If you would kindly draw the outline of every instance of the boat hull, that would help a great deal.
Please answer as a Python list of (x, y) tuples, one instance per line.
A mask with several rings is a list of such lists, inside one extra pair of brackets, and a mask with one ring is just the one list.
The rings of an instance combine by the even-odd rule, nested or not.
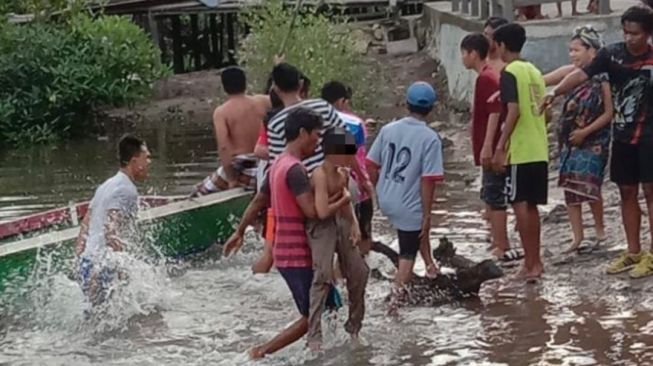
[[(176, 202), (139, 213), (139, 231), (142, 237), (159, 253), (166, 257), (179, 258), (204, 251), (216, 242), (223, 241), (233, 232), (234, 225), (242, 214), (251, 199), (251, 194), (240, 189), (236, 189), (225, 192)], [(79, 230), (78, 226), (68, 229), (44, 234), (39, 236), (0, 245), (0, 294), (9, 287), (16, 289), (35, 271), (37, 265), (45, 264), (50, 272), (71, 269), (74, 261), (73, 247)]]

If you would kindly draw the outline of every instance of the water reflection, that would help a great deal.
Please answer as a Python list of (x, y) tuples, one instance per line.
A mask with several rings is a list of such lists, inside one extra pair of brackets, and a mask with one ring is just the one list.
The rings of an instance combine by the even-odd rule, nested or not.
[[(55, 146), (39, 146), (24, 150), (0, 152), (0, 220), (5, 220), (38, 211), (68, 204), (71, 201), (90, 199), (95, 187), (117, 171), (116, 142), (119, 136), (113, 136), (109, 139), (77, 141)], [(135, 132), (146, 140), (153, 154), (153, 161), (150, 178), (139, 189), (141, 193), (170, 195), (187, 193), (189, 186), (202, 178), (217, 166), (217, 154), (212, 129), (195, 128), (175, 129), (167, 123), (163, 123), (155, 129), (143, 130)]]

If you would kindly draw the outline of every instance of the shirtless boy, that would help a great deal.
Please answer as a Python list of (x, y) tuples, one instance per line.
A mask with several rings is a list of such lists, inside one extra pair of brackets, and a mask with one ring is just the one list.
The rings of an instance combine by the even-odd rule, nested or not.
[(196, 194), (207, 194), (243, 185), (247, 186), (251, 185), (256, 174), (257, 161), (253, 154), (262, 121), (271, 106), (269, 95), (258, 95), (250, 96), (246, 94), (246, 79), (244, 71), (237, 67), (229, 67), (222, 71), (221, 76), (223, 87), (227, 95), (227, 101), (214, 110), (213, 121), (221, 166), (201, 183), (196, 186)]
[(324, 133), (322, 145), (325, 156), (325, 162), (313, 171), (311, 180), (315, 189), (315, 203), (318, 219), (308, 220), (306, 226), (308, 242), (311, 249), (314, 275), (310, 293), (310, 305), (308, 339), (309, 348), (318, 351), (322, 344), (321, 329), (321, 320), (330, 290), (334, 282), (333, 261), (337, 251), (340, 270), (346, 280), (349, 302), (349, 318), (344, 326), (355, 342), (362, 324), (365, 310), (364, 297), (369, 270), (356, 245), (360, 241), (361, 234), (357, 220), (347, 191), (350, 173), (346, 167), (350, 165), (351, 158), (357, 151), (354, 137), (343, 128), (331, 128)]

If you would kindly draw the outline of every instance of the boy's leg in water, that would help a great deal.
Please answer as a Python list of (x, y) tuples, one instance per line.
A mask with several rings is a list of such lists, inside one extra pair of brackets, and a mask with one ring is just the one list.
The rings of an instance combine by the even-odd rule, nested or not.
[(400, 302), (404, 299), (407, 294), (406, 287), (412, 279), (413, 270), (416, 256), (420, 249), (421, 243), (419, 236), (421, 231), (406, 231), (398, 230), (399, 252), (399, 267), (396, 274), (391, 297), (390, 307), (388, 313), (391, 315), (396, 315)]
[(373, 212), (374, 208), (372, 199), (369, 199), (356, 205), (356, 212), (359, 225), (361, 233), (361, 240), (358, 246), (362, 255), (365, 256), (368, 254), (371, 249), (372, 243), (372, 224)]
[(365, 293), (369, 272), (369, 268), (366, 263), (357, 247), (350, 241), (350, 224), (346, 220), (338, 219), (338, 239), (336, 253), (337, 251), (340, 268), (346, 280), (349, 302), (349, 316), (344, 328), (355, 341), (361, 328), (365, 313)]
[(503, 173), (498, 173), (484, 169), (482, 174), (482, 185), (481, 196), (486, 205), (486, 210), (490, 227), (491, 241), (491, 247), (493, 251), (493, 255), (500, 258), (510, 249), (507, 234), (507, 207), (506, 184), (506, 175)]
[(301, 317), (294, 322), (291, 326), (285, 329), (272, 339), (264, 344), (253, 347), (249, 353), (251, 358), (255, 359), (262, 358), (267, 354), (271, 354), (295, 342), (303, 337), (308, 332), (308, 319), (310, 290), (313, 278), (313, 272), (312, 268), (279, 268), (279, 272), (286, 282), (290, 290)]
[(524, 266), (521, 273), (525, 278), (536, 278), (542, 275), (543, 268), (540, 257), (540, 225), (539, 212), (537, 206), (526, 202), (513, 203), (513, 209), (516, 216), (525, 257)]
[(308, 329), (308, 317), (303, 316), (298, 319), (291, 325), (285, 329), (272, 339), (269, 341), (263, 344), (252, 348), (249, 353), (252, 359), (259, 359), (265, 357), (265, 355), (273, 353), (295, 342), (303, 337), (306, 333)]
[(336, 250), (336, 243), (338, 239), (338, 230), (335, 218), (330, 218), (325, 220), (309, 220), (306, 224), (306, 231), (311, 253), (313, 264), (313, 275), (312, 284), (310, 287), (310, 295), (308, 321), (308, 340), (309, 348), (316, 351), (320, 348), (322, 340), (321, 325), (321, 319), (325, 309), (327, 299), (334, 282), (333, 263)]
[(544, 162), (513, 165), (509, 169), (509, 196), (516, 218), (517, 226), (524, 250), (524, 266), (520, 274), (528, 280), (532, 280), (541, 276), (543, 269), (540, 257), (540, 219), (537, 204), (546, 204), (548, 197), (548, 164)]

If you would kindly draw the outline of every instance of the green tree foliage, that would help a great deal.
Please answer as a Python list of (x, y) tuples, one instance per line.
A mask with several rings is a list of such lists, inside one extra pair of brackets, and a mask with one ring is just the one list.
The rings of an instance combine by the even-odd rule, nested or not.
[[(302, 12), (296, 19), (295, 27), (287, 42), (285, 53), (285, 61), (296, 66), (312, 80), (311, 95), (317, 96), (322, 85), (328, 81), (337, 80), (350, 85), (355, 90), (355, 100), (359, 109), (366, 105), (368, 93), (374, 87), (369, 78), (370, 70), (363, 64), (361, 55), (355, 50), (355, 40), (352, 36), (352, 28), (344, 18), (330, 19), (326, 16), (309, 12)], [(279, 51), (280, 45), (287, 33), (295, 9), (286, 7), (278, 0), (268, 0), (263, 7), (257, 8), (243, 14), (244, 22), (249, 28), (250, 34), (243, 40), (238, 55), (239, 62), (247, 69), (249, 78), (258, 90), (262, 90), (271, 70), (274, 57)]]
[(92, 127), (93, 112), (99, 107), (128, 105), (137, 102), (151, 93), (154, 81), (167, 75), (168, 70), (160, 64), (160, 53), (143, 31), (127, 19), (113, 16), (104, 16), (94, 19), (81, 13), (60, 24), (37, 22), (21, 25), (5, 25), (0, 28), (0, 146), (39, 143), (87, 133)]

